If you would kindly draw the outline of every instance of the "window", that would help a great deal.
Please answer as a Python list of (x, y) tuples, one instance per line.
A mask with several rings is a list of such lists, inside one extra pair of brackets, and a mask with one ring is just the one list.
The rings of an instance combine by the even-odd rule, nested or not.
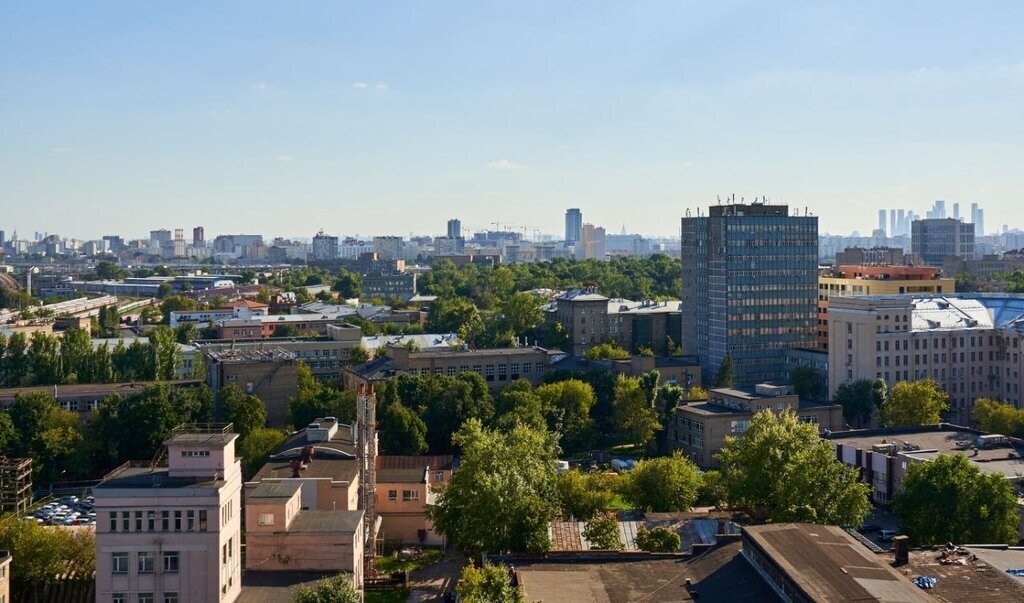
[(155, 530), (155, 511), (146, 511), (147, 521), (147, 530), (151, 532)]
[(122, 521), (122, 531), (127, 532), (130, 530), (130, 511), (122, 511), (121, 515)]
[(149, 592), (145, 593), (138, 593), (138, 603), (154, 603), (154, 598), (153, 593)]
[(117, 552), (111, 554), (112, 566), (112, 573), (117, 574), (128, 574), (128, 552)]
[(207, 510), (199, 510), (199, 531), (203, 532), (207, 531)]
[(169, 551), (163, 553), (163, 571), (166, 573), (175, 573), (179, 572), (180, 558), (179, 552), (175, 551), (173, 552)]
[(179, 598), (178, 593), (174, 592), (169, 592), (164, 594), (164, 603), (179, 603)]
[(111, 532), (117, 532), (117, 511), (112, 511), (109, 515), (109, 527)]
[(187, 531), (194, 531), (195, 527), (195, 512), (192, 510), (188, 510), (186, 513), (186, 525)]
[(402, 496), (403, 502), (412, 502), (419, 501), (419, 491), (415, 490), (403, 490)]
[(128, 603), (127, 596), (123, 593), (112, 593), (112, 603)]
[(182, 511), (178, 510), (174, 510), (174, 531), (178, 532), (182, 531)]
[(139, 552), (137, 557), (138, 565), (138, 573), (152, 573), (154, 570), (154, 554), (151, 552)]
[(182, 457), (188, 458), (197, 457), (210, 457), (210, 450), (182, 450)]
[(270, 526), (274, 525), (274, 515), (271, 513), (259, 513), (258, 525), (263, 526)]
[(135, 531), (140, 533), (143, 529), (143, 515), (142, 511), (134, 511), (135, 525)]
[(170, 530), (170, 511), (166, 510), (161, 511), (161, 531), (166, 532)]
[(394, 502), (397, 501), (397, 490), (389, 490), (388, 493), (388, 501)]

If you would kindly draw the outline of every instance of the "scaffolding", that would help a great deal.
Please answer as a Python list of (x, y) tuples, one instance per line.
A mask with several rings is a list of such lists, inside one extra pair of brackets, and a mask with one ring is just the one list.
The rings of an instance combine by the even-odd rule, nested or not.
[(14, 458), (0, 457), (0, 511), (5, 513), (12, 512), (18, 513), (27, 511), (32, 499), (32, 460), (28, 458)]
[(368, 573), (372, 573), (376, 554), (376, 527), (377, 517), (375, 508), (376, 462), (376, 433), (375, 416), (376, 404), (375, 393), (372, 385), (361, 385), (357, 399), (357, 410), (358, 432), (357, 452), (360, 465), (360, 489), (361, 495), (360, 506), (364, 513), (365, 538), (364, 543), (365, 559), (364, 568)]

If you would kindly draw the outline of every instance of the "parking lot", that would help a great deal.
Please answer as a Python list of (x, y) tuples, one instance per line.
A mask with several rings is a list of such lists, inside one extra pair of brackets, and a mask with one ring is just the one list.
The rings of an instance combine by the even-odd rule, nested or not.
[(43, 525), (66, 526), (95, 526), (96, 520), (96, 514), (93, 509), (95, 501), (91, 495), (81, 500), (76, 496), (65, 496), (55, 501), (49, 502), (32, 512), (29, 518), (34, 518), (36, 522)]

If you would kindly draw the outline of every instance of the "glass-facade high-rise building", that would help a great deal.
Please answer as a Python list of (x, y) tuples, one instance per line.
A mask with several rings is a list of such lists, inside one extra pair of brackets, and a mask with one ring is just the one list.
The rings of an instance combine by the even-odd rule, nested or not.
[(708, 383), (728, 354), (733, 360), (735, 386), (745, 386), (788, 378), (784, 349), (815, 346), (818, 250), (818, 222), (815, 216), (790, 216), (787, 205), (754, 204), (712, 205), (707, 216), (682, 218), (682, 345), (684, 353), (698, 355)]
[(571, 208), (566, 211), (565, 218), (565, 240), (566, 244), (574, 244), (580, 242), (582, 235), (582, 227), (583, 223), (581, 210), (577, 208)]

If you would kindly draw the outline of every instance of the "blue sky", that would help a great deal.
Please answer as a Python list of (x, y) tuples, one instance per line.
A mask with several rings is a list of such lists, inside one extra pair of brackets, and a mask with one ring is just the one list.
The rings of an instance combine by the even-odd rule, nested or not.
[(1024, 200), (1024, 47), (1019, 43), (1024, 4), (1016, 2), (513, 2), (0, 2), (0, 230), (47, 231), (89, 239), (112, 232), (135, 236), (159, 227), (309, 236), (320, 228), (335, 233), (441, 233), (448, 217), (460, 217), (469, 229), (492, 224), (560, 233), (565, 207), (581, 207), (585, 220), (618, 230), (675, 236), (684, 210), (713, 203), (718, 195), (767, 196), (821, 215), (821, 232), (870, 231), (880, 207), (928, 208), (934, 199), (983, 204), (989, 229), (1005, 223), (1024, 227), (1018, 208)]

